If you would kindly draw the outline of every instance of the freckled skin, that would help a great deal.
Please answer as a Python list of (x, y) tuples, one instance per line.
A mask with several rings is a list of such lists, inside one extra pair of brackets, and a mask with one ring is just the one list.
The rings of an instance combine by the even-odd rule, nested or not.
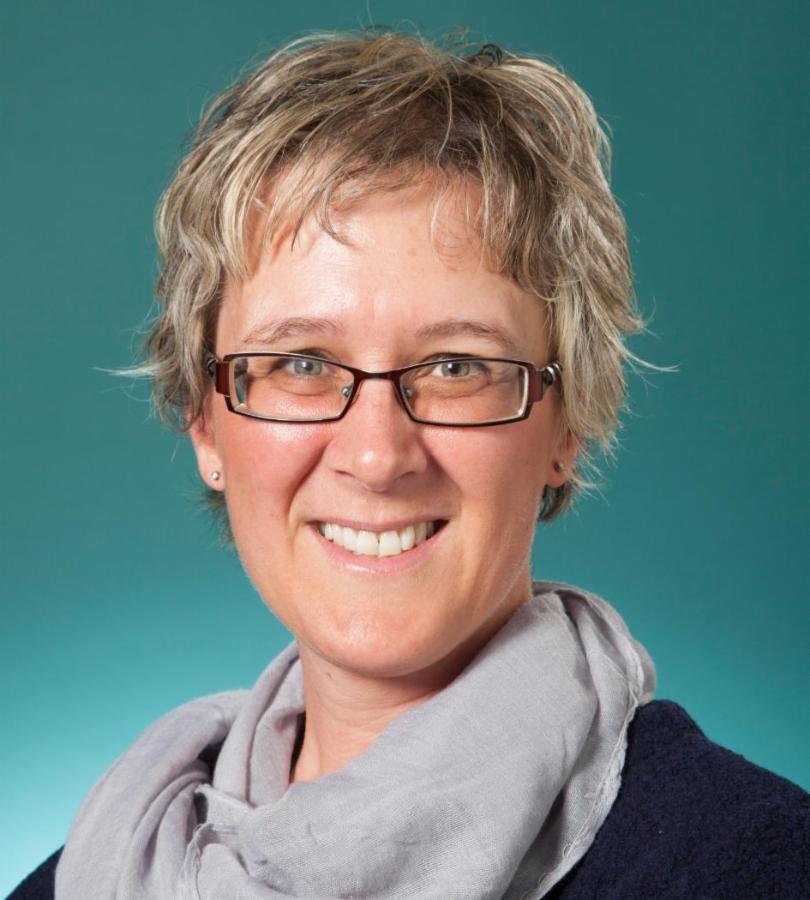
[[(228, 413), (222, 396), (210, 393), (206, 417), (191, 430), (202, 477), (216, 490), (224, 489), (237, 547), (246, 570), (265, 602), (299, 639), (305, 671), (418, 687), (424, 693), (442, 688), (464, 666), (530, 592), (530, 546), (543, 485), (559, 485), (565, 477), (554, 471), (554, 460), (573, 461), (559, 433), (559, 395), (552, 389), (524, 422), (481, 429), (435, 428), (411, 422), (397, 403), (391, 383), (368, 380), (345, 418), (334, 423), (299, 425), (263, 422)], [(423, 190), (375, 195), (334, 218), (346, 243), (335, 241), (310, 220), (291, 249), (288, 239), (272, 244), (247, 282), (228, 285), (218, 325), (217, 354), (267, 347), (244, 345), (243, 338), (257, 323), (284, 316), (328, 316), (341, 322), (342, 334), (288, 339), (272, 349), (327, 351), (342, 362), (372, 371), (403, 366), (442, 351), (497, 356), (508, 355), (488, 338), (461, 336), (416, 342), (415, 328), (448, 317), (482, 320), (503, 326), (520, 348), (520, 358), (543, 365), (549, 362), (543, 312), (539, 302), (507, 279), (482, 268), (477, 240), (467, 231), (453, 198), (443, 205), (434, 242), (429, 237), (430, 192)], [(448, 519), (441, 541), (418, 567), (386, 577), (347, 570), (328, 558), (313, 533), (311, 523), (338, 518), (377, 520), (403, 517)], [(223, 472), (220, 482), (210, 481), (212, 469)]]

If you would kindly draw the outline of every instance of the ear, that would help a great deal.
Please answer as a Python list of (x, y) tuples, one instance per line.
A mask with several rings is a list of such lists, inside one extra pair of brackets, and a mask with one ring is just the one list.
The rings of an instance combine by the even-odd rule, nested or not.
[(559, 488), (571, 477), (580, 447), (580, 442), (571, 432), (566, 429), (555, 442), (554, 451), (551, 456), (545, 475), (546, 485), (553, 488)]
[(224, 491), (224, 471), (221, 458), (217, 448), (213, 423), (213, 418), (210, 412), (210, 396), (205, 402), (203, 411), (192, 423), (188, 431), (196, 456), (200, 475), (204, 483), (210, 488), (217, 491)]

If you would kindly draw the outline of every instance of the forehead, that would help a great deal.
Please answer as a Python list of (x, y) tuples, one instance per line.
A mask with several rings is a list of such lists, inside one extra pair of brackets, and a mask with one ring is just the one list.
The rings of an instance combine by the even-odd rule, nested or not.
[(420, 336), (438, 338), (462, 334), (456, 323), (468, 322), (467, 333), (483, 340), (500, 334), (506, 352), (533, 356), (542, 354), (546, 339), (542, 301), (520, 289), (512, 280), (491, 270), (471, 222), (478, 196), (470, 185), (461, 185), (437, 198), (433, 185), (423, 184), (404, 190), (373, 193), (333, 211), (326, 226), (310, 214), (296, 231), (288, 224), (262, 240), (266, 233), (261, 220), (254, 221), (252, 271), (246, 279), (228, 283), (219, 319), (218, 352), (233, 352), (260, 335), (268, 344), (270, 337), (291, 336), (277, 325), (294, 319), (300, 332), (307, 320), (321, 322), (312, 330), (346, 339), (361, 337), (366, 345)]

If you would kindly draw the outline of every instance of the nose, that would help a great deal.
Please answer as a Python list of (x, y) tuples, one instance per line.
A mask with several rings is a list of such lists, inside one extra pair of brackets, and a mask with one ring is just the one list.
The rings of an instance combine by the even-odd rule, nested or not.
[(390, 489), (403, 476), (425, 472), (428, 462), (428, 455), (422, 439), (421, 426), (410, 419), (399, 401), (394, 383), (384, 379), (367, 379), (360, 385), (351, 407), (342, 419), (334, 423), (332, 435), (325, 454), (326, 461), (336, 471), (349, 476), (365, 489), (374, 492), (383, 492)]

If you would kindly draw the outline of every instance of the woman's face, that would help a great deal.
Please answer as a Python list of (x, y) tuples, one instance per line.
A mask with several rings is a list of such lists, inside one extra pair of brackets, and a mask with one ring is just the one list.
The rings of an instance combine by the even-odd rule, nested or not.
[[(459, 428), (420, 425), (407, 418), (388, 380), (363, 382), (355, 402), (341, 421), (316, 424), (273, 423), (229, 413), (222, 395), (210, 394), (206, 416), (191, 431), (203, 479), (214, 489), (224, 489), (233, 534), (242, 563), (265, 602), (298, 638), (302, 653), (366, 676), (403, 676), (464, 666), (530, 592), (530, 545), (544, 484), (559, 485), (564, 477), (554, 471), (553, 461), (571, 462), (558, 435), (559, 397), (552, 389), (524, 421), (495, 427)], [(216, 354), (261, 350), (315, 353), (370, 371), (398, 368), (443, 353), (519, 358), (544, 366), (549, 361), (542, 306), (508, 279), (486, 270), (480, 262), (478, 242), (462, 221), (456, 196), (442, 204), (432, 240), (428, 189), (377, 195), (334, 217), (343, 242), (334, 239), (309, 220), (291, 248), (288, 234), (267, 247), (252, 277), (227, 289), (218, 324)], [(378, 533), (436, 521), (445, 523), (432, 538), (397, 555), (377, 557), (353, 553), (324, 538), (319, 525), (330, 523)]]

